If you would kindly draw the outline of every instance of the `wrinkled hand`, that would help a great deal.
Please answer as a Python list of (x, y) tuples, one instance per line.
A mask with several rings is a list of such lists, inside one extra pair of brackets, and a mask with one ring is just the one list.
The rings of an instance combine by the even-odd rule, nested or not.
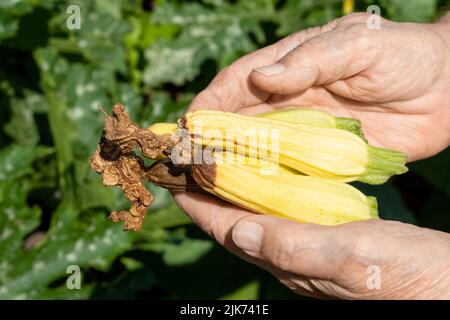
[(349, 223), (336, 226), (325, 226), (310, 224), (301, 224), (278, 218), (254, 214), (226, 203), (217, 201), (205, 195), (180, 193), (175, 195), (177, 201), (199, 226), (234, 254), (269, 271), (290, 289), (298, 293), (322, 298), (373, 299), (450, 298), (450, 280), (448, 276), (450, 265), (450, 236), (444, 233), (393, 221), (371, 220)]
[[(383, 20), (379, 30), (369, 30), (366, 25), (367, 14), (353, 14), (323, 26), (294, 34), (277, 43), (243, 57), (225, 69), (195, 99), (189, 109), (214, 108), (237, 113), (254, 114), (286, 106), (309, 106), (339, 116), (349, 116), (361, 119), (365, 134), (371, 144), (404, 151), (410, 160), (426, 158), (446, 148), (450, 143), (450, 25), (445, 23), (432, 25), (405, 23), (401, 24)], [(447, 275), (450, 265), (450, 235), (397, 222), (376, 220), (350, 223), (332, 227), (297, 223), (277, 218), (258, 215), (203, 195), (186, 193), (175, 193), (175, 199), (200, 227), (233, 253), (269, 271), (295, 292), (320, 297), (359, 298), (450, 298), (450, 280)], [(376, 289), (378, 276), (381, 288)], [(374, 281), (375, 289), (370, 283)]]
[(367, 14), (352, 14), (323, 26), (296, 33), (272, 45), (245, 56), (220, 72), (207, 89), (200, 93), (192, 103), (191, 108), (217, 108), (227, 111), (252, 114), (287, 106), (310, 106), (340, 116), (348, 116), (360, 119), (370, 144), (405, 151), (410, 161), (429, 157), (446, 148), (450, 143), (450, 23), (430, 24), (394, 23), (383, 19), (380, 30), (369, 30), (366, 24)]

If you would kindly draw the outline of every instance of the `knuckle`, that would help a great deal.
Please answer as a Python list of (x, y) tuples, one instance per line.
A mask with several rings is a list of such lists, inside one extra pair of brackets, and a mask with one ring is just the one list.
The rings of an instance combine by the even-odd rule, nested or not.
[(278, 277), (279, 282), (290, 290), (296, 292), (294, 291), (298, 290), (298, 283), (295, 282), (292, 278), (284, 277)]
[(367, 261), (377, 256), (377, 246), (375, 242), (374, 236), (357, 227), (352, 227), (350, 231), (352, 235), (352, 241), (344, 240), (339, 244), (344, 250), (349, 258), (354, 261)]
[(210, 231), (210, 235), (217, 241), (222, 245), (226, 246), (227, 238), (232, 230), (232, 226), (236, 224), (236, 217), (232, 214), (228, 214), (230, 210), (234, 210), (227, 206), (215, 207), (211, 210), (211, 214)]
[(227, 106), (233, 96), (230, 91), (233, 88), (235, 88), (235, 80), (237, 72), (237, 68), (231, 65), (224, 68), (214, 79), (211, 83), (205, 90), (201, 92), (205, 101), (212, 102), (216, 103), (221, 106)]
[(297, 40), (299, 44), (310, 38), (319, 33), (319, 29), (323, 27), (310, 27), (306, 29), (296, 32), (292, 34), (287, 38), (289, 38)]
[(359, 36), (368, 34), (370, 30), (367, 28), (366, 24), (350, 24), (346, 26), (345, 30), (353, 35), (357, 35)]
[(318, 45), (314, 39), (310, 39), (310, 40), (303, 43), (299, 47), (282, 59), (283, 64), (290, 68), (296, 67), (298, 68), (308, 66), (314, 64), (314, 57), (316, 54), (317, 45)]
[(214, 87), (215, 86), (212, 86), (205, 89), (198, 93), (192, 102), (188, 110), (190, 112), (201, 109), (213, 109), (218, 106), (220, 106), (220, 98)]
[(366, 12), (356, 12), (347, 15), (339, 19), (339, 25), (343, 25), (359, 23), (363, 23), (372, 15)]
[(376, 43), (379, 43), (379, 33), (374, 33), (368, 28), (366, 24), (352, 24), (345, 27), (343, 35), (346, 41), (351, 41), (354, 45), (357, 50), (365, 50), (376, 45)]
[[(358, 13), (353, 13), (338, 19), (338, 24), (337, 22), (338, 27), (351, 27), (355, 25), (357, 25), (364, 28), (364, 29), (368, 30), (370, 29), (366, 28), (367, 24), (372, 18), (374, 14), (373, 13), (363, 12), (356, 12)], [(395, 23), (391, 21), (384, 18), (378, 15), (378, 19), (384, 24), (392, 24)]]
[(194, 101), (198, 104), (202, 104), (207, 101), (210, 94), (208, 89), (205, 89), (203, 90), (197, 94)]
[(321, 33), (330, 31), (335, 29), (338, 25), (339, 21), (338, 19), (335, 19), (319, 27)]
[(235, 71), (233, 65), (231, 65), (222, 69), (219, 73), (214, 80), (214, 83), (216, 83), (219, 85), (226, 83), (231, 80), (234, 76), (235, 75)]
[(295, 254), (297, 247), (295, 239), (284, 234), (281, 235), (277, 234), (274, 238), (270, 240), (273, 243), (266, 249), (270, 249), (265, 251), (265, 255), (269, 257), (270, 262), (277, 267), (282, 270), (287, 271), (291, 269), (295, 258)]

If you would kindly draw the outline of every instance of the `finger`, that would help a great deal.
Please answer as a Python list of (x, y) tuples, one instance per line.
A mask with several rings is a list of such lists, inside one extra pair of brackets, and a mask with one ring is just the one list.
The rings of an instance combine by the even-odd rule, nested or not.
[(213, 109), (234, 112), (246, 107), (255, 105), (263, 102), (271, 95), (263, 91), (252, 83), (249, 79), (249, 75), (252, 73), (253, 69), (267, 65), (272, 64), (280, 59), (293, 49), (306, 40), (319, 34), (330, 30), (336, 26), (336, 20), (324, 26), (313, 28), (295, 33), (283, 39), (272, 45), (266, 47), (244, 56), (233, 63), (221, 71), (212, 81), (209, 86), (197, 95), (189, 107), (190, 111), (197, 109)]
[(244, 219), (258, 215), (232, 205), (221, 200), (204, 195), (193, 193), (185, 193), (173, 192), (172, 194), (178, 204), (192, 219), (198, 226), (228, 250), (242, 259), (250, 263), (257, 265), (277, 277), (284, 285), (298, 293), (315, 297), (324, 297), (324, 295), (310, 285), (310, 279), (304, 277), (278, 268), (278, 266), (269, 261), (248, 254), (236, 245), (232, 237), (234, 226)]
[[(277, 278), (286, 286), (297, 293), (319, 298), (334, 296), (326, 291), (327, 285), (320, 285), (324, 280), (331, 283), (333, 275), (339, 268), (340, 261), (336, 262), (331, 253), (333, 249), (340, 253), (342, 252), (335, 246), (337, 240), (333, 239), (329, 244), (326, 240), (319, 244), (316, 239), (328, 239), (330, 231), (324, 227), (313, 225), (302, 225), (277, 218), (257, 215), (215, 198), (201, 194), (189, 193), (180, 193), (172, 192), (174, 197), (179, 205), (193, 220), (197, 225), (231, 252), (247, 262), (252, 263), (269, 272)], [(257, 223), (264, 228), (263, 244), (257, 253), (251, 248), (253, 239), (259, 237), (259, 230), (246, 229), (245, 223)], [(313, 256), (311, 252), (306, 252), (301, 255), (295, 251), (301, 247), (294, 241), (301, 241), (304, 251), (313, 249), (317, 251)], [(302, 239), (293, 238), (297, 234), (302, 235)], [(321, 283), (315, 280), (321, 278)], [(288, 257), (293, 260), (287, 261)]]
[(267, 112), (274, 111), (276, 108), (270, 104), (266, 103), (262, 103), (256, 105), (247, 107), (239, 110), (239, 111), (236, 112), (243, 115), (254, 116), (263, 113)]
[(221, 244), (227, 246), (231, 249), (235, 246), (231, 240), (230, 232), (234, 224), (240, 219), (253, 214), (253, 213), (235, 206), (222, 200), (206, 195), (194, 193), (180, 192), (172, 192), (172, 195), (182, 210), (190, 216), (194, 223), (198, 225), (204, 231)]
[(241, 219), (255, 214), (214, 197), (195, 193), (177, 192), (172, 192), (172, 195), (181, 209), (189, 215), (193, 221), (197, 225), (210, 236), (230, 251), (250, 263), (256, 264), (274, 274), (278, 275), (277, 270), (271, 265), (259, 259), (249, 256), (236, 246), (231, 237), (231, 232), (235, 224)]
[(344, 24), (331, 31), (317, 35), (304, 42), (275, 63), (254, 70), (250, 76), (251, 82), (261, 90), (268, 93), (285, 95), (299, 93), (313, 86), (322, 85), (329, 85), (341, 79), (346, 79), (367, 70), (376, 60), (377, 55), (381, 52), (374, 39), (377, 34), (368, 29), (365, 24), (358, 24), (348, 25)]
[(256, 264), (273, 273), (277, 269), (305, 276), (321, 278), (330, 276), (338, 268), (342, 258), (342, 250), (338, 249), (339, 244), (335, 236), (334, 228), (311, 224), (301, 224), (283, 219), (255, 214), (213, 197), (201, 194), (172, 192), (173, 196), (183, 211), (187, 213), (198, 226), (227, 249), (248, 261)]
[(311, 224), (301, 224), (286, 220), (267, 216), (254, 215), (241, 218), (235, 223), (231, 236), (235, 244), (248, 255), (264, 261), (281, 270), (307, 277), (326, 279), (332, 279), (336, 272), (345, 261), (345, 247), (335, 231), (335, 227), (322, 226)]

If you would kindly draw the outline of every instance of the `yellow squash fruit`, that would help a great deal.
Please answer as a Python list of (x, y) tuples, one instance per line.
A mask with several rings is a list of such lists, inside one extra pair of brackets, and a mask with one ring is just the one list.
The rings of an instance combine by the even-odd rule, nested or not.
[(169, 134), (173, 134), (177, 132), (178, 126), (176, 123), (154, 123), (156, 124), (152, 124), (148, 129), (149, 130), (155, 134), (158, 135)]
[(324, 112), (307, 108), (287, 107), (279, 110), (258, 114), (257, 116), (276, 120), (285, 121), (297, 124), (301, 124), (325, 128), (333, 128), (342, 129), (353, 133), (365, 140), (360, 121), (356, 119), (344, 117), (334, 117)]
[[(346, 130), (352, 132), (365, 140), (360, 121), (352, 118), (334, 117), (324, 112), (308, 108), (286, 107), (281, 109), (263, 113), (256, 115), (258, 117), (290, 122), (290, 123), (301, 124), (325, 128), (336, 128)], [(178, 124), (174, 123), (156, 123), (147, 128), (147, 129), (153, 133), (159, 135), (168, 134), (172, 135), (176, 133), (178, 129)], [(166, 158), (166, 155), (160, 154), (157, 158), (158, 160)], [(291, 169), (291, 173), (298, 174), (299, 172)]]
[[(154, 198), (145, 187), (145, 180), (175, 191), (206, 192), (254, 212), (287, 218), (295, 221), (330, 225), (378, 217), (376, 199), (365, 195), (357, 189), (345, 182), (356, 180), (376, 184), (386, 181), (391, 175), (406, 172), (405, 155), (399, 152), (369, 146), (366, 141), (351, 130), (342, 130), (336, 119), (326, 114), (314, 111), (287, 110), (282, 115), (275, 113), (252, 117), (219, 111), (201, 110), (188, 113), (176, 124), (156, 124), (144, 130), (131, 120), (122, 105), (118, 104), (113, 107), (113, 117), (105, 115), (105, 127), (98, 147), (91, 160), (91, 167), (101, 174), (105, 185), (120, 187), (133, 206), (127, 211), (113, 211), (109, 217), (114, 221), (123, 221), (125, 230), (139, 230), (146, 212)], [(182, 163), (177, 166), (176, 156), (180, 154), (182, 159), (193, 160), (191, 151), (198, 148), (207, 161)], [(164, 153), (167, 157), (148, 166), (142, 158), (160, 159)], [(186, 139), (189, 143), (186, 149), (181, 142)], [(250, 132), (258, 138), (245, 136)]]
[[(380, 184), (386, 181), (390, 176), (406, 172), (405, 161), (407, 157), (401, 152), (374, 147), (369, 145), (360, 137), (348, 131), (335, 128), (324, 128), (258, 117), (251, 117), (232, 113), (209, 110), (198, 110), (186, 114), (180, 123), (181, 128), (187, 130), (192, 138), (192, 143), (218, 149), (230, 149), (230, 145), (234, 146), (234, 150), (245, 155), (274, 159), (282, 165), (301, 172), (307, 175), (333, 179), (345, 182), (360, 181), (372, 184)], [(264, 143), (260, 143), (261, 132), (269, 139)]]
[[(334, 128), (346, 130), (354, 133), (364, 139), (365, 139), (362, 130), (360, 121), (356, 119), (343, 117), (334, 117), (324, 112), (312, 109), (291, 107), (283, 108), (283, 109), (262, 113), (255, 116), (260, 117), (294, 123), (326, 128)], [(147, 128), (155, 134), (175, 134), (179, 126), (176, 123), (156, 123)]]
[(333, 180), (309, 176), (288, 174), (281, 172), (271, 175), (261, 174), (260, 168), (268, 165), (263, 163), (251, 166), (244, 164), (229, 164), (225, 163), (213, 165), (192, 165), (193, 179), (205, 190), (227, 201), (254, 212), (286, 218), (300, 222), (314, 223), (328, 225), (332, 225), (354, 221), (374, 218), (378, 218), (376, 198), (367, 197), (357, 189), (345, 183)]

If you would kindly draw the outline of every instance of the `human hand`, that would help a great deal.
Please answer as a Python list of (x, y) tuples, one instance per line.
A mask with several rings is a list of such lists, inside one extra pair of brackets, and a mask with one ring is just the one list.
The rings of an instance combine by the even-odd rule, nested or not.
[(245, 260), (261, 267), (270, 272), (289, 288), (297, 293), (322, 298), (357, 299), (450, 299), (450, 279), (447, 274), (450, 267), (450, 235), (445, 233), (393, 221), (371, 220), (348, 223), (335, 226), (325, 226), (310, 224), (301, 224), (279, 218), (254, 214), (224, 202), (220, 202), (205, 195), (184, 193), (176, 193), (175, 197), (181, 206), (202, 229), (233, 253)]
[(446, 148), (450, 143), (450, 22), (435, 24), (395, 23), (383, 19), (380, 30), (369, 30), (366, 24), (367, 14), (352, 14), (323, 26), (296, 33), (274, 44), (243, 57), (219, 73), (207, 88), (196, 97), (189, 109), (218, 108), (226, 111), (253, 114), (288, 106), (305, 106), (322, 110), (337, 116), (347, 116), (360, 119), (369, 142), (373, 145), (402, 151), (406, 153), (409, 161), (425, 158), (433, 155)]
[[(367, 30), (366, 15), (354, 14), (322, 27), (299, 32), (275, 44), (243, 57), (221, 72), (204, 91), (197, 96), (189, 109), (214, 108), (225, 111), (254, 114), (286, 106), (308, 106), (326, 111), (337, 116), (351, 116), (361, 120), (365, 134), (371, 144), (404, 151), (411, 160), (429, 157), (447, 147), (450, 141), (450, 85), (449, 36), (436, 25), (399, 24), (383, 20), (381, 30)], [(268, 270), (290, 288), (298, 292), (320, 297), (357, 298), (419, 298), (450, 297), (450, 282), (445, 276), (450, 263), (449, 235), (439, 232), (390, 221), (362, 221), (331, 227), (296, 223), (277, 218), (255, 215), (247, 211), (203, 195), (186, 193), (175, 193), (175, 199), (200, 227), (235, 254)], [(367, 286), (367, 267), (373, 265), (380, 268), (381, 290), (370, 290)]]

